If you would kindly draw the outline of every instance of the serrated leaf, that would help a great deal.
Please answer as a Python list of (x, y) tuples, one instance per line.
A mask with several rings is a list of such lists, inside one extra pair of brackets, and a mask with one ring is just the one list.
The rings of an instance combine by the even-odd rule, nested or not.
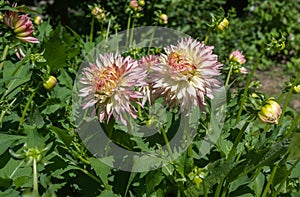
[(69, 75), (64, 69), (61, 69), (60, 72), (61, 73), (59, 77), (58, 78), (59, 84), (65, 85), (67, 87), (71, 90), (73, 89), (73, 80)]
[(0, 155), (1, 155), (10, 147), (12, 143), (16, 141), (21, 139), (25, 139), (27, 137), (16, 135), (12, 135), (4, 134), (0, 133)]
[(69, 135), (67, 130), (61, 129), (57, 127), (53, 126), (50, 126), (50, 130), (52, 130), (61, 141), (68, 147), (69, 147), (71, 142), (72, 142), (73, 138), (73, 137)]
[(7, 189), (9, 190), (2, 191), (4, 192), (0, 191), (0, 196), (3, 197), (19, 197), (20, 195), (21, 194), (17, 191), (12, 189)]
[(300, 159), (300, 133), (294, 133), (292, 137), (290, 147), (289, 145), (289, 149), (290, 155), (289, 153), (289, 158), (288, 158), (289, 160)]
[(62, 107), (62, 105), (60, 104), (55, 104), (51, 105), (48, 105), (41, 113), (46, 115), (50, 115), (50, 114), (54, 113)]
[(117, 197), (120, 195), (115, 194), (110, 190), (105, 190), (102, 192), (101, 193), (98, 197)]
[(111, 167), (110, 167), (107, 165), (103, 163), (103, 162), (96, 158), (90, 158), (88, 159), (90, 163), (92, 168), (93, 168), (97, 175), (101, 180), (104, 185), (108, 184), (107, 183), (107, 180), (108, 176), (111, 172)]
[(6, 86), (6, 94), (8, 99), (10, 99), (14, 97), (19, 91), (20, 93), (20, 85), (21, 85), (30, 80), (32, 72), (30, 70), (30, 66), (27, 64), (23, 65), (22, 66), (23, 62), (19, 62), (16, 64), (12, 64), (11, 62), (7, 61), (4, 65), (3, 78), (9, 78), (13, 77), (13, 79), (8, 82)]
[(67, 54), (66, 47), (62, 42), (60, 36), (61, 26), (58, 26), (53, 32), (52, 30), (49, 40), (46, 41), (43, 46), (45, 51), (44, 53), (44, 57), (47, 61), (47, 64), (50, 66), (51, 72), (55, 72), (58, 69), (67, 65), (66, 63), (67, 59)]

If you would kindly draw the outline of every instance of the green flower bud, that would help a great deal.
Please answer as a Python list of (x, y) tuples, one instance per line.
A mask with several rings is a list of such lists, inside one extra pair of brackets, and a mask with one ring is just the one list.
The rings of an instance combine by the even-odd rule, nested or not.
[(159, 19), (159, 23), (162, 24), (167, 24), (168, 22), (168, 16), (165, 14), (160, 14)]
[(216, 25), (218, 26), (216, 26), (218, 30), (223, 31), (224, 31), (224, 29), (228, 27), (229, 23), (229, 22), (226, 18), (222, 18), (224, 19), (218, 24)]
[(264, 122), (274, 124), (278, 124), (278, 121), (282, 112), (280, 105), (277, 103), (273, 97), (269, 98), (258, 113), (259, 118)]
[(295, 86), (294, 85), (293, 92), (295, 94), (300, 93), (300, 84)]
[(53, 76), (49, 76), (48, 80), (43, 83), (44, 88), (48, 90), (50, 90), (54, 88), (57, 82), (57, 79)]

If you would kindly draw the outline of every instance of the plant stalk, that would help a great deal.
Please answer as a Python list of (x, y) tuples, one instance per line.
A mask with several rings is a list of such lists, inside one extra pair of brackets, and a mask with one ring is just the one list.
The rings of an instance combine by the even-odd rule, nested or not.
[(278, 168), (278, 167), (276, 164), (273, 169), (272, 170), (272, 171), (269, 181), (268, 181), (266, 186), (261, 197), (266, 197), (269, 190), (269, 188), (272, 183), (276, 172)]
[(6, 58), (8, 52), (9, 46), (10, 45), (6, 45), (4, 49), (0, 64), (0, 71), (1, 71), (4, 64), (4, 62)]
[(257, 68), (260, 61), (264, 55), (264, 52), (262, 52), (262, 53), (255, 63), (252, 69), (247, 78), (246, 85), (242, 98), (240, 104), (239, 110), (237, 116), (237, 118), (235, 124), (237, 125), (240, 120), (241, 115), (243, 110), (244, 105), (246, 101), (249, 87), (250, 84), (254, 74)]

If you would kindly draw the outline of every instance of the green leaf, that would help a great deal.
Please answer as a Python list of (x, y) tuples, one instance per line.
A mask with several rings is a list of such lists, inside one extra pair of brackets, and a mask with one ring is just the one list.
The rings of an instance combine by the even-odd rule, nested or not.
[(264, 186), (265, 180), (265, 175), (264, 177), (263, 173), (260, 172), (256, 178), (251, 184), (250, 182), (250, 187), (253, 189), (256, 196), (261, 196)]
[(111, 172), (111, 167), (110, 167), (107, 165), (103, 163), (103, 162), (96, 158), (90, 158), (88, 159), (91, 165), (91, 166), (94, 170), (99, 178), (100, 178), (104, 185), (106, 185), (108, 181), (107, 180), (108, 176)]
[(60, 36), (62, 26), (57, 26), (55, 30), (51, 32), (50, 38), (45, 42), (43, 46), (45, 51), (44, 54), (44, 58), (47, 60), (47, 64), (50, 66), (51, 72), (55, 72), (58, 69), (67, 65), (66, 63), (67, 59), (67, 54), (66, 47), (62, 42)]
[(60, 104), (52, 104), (54, 105), (49, 105), (40, 113), (47, 115), (53, 114), (54, 113), (62, 107), (62, 105)]
[(4, 134), (0, 133), (0, 155), (2, 155), (11, 145), (13, 143), (18, 140), (22, 139), (26, 139), (24, 138), (26, 137), (17, 135), (12, 135)]
[(10, 62), (5, 62), (4, 67), (3, 76), (4, 80), (5, 78), (9, 78), (13, 79), (9, 81), (6, 86), (6, 93), (7, 99), (10, 99), (15, 97), (18, 92), (19, 94), (20, 90), (20, 85), (21, 85), (30, 80), (32, 72), (30, 70), (30, 66), (27, 64), (23, 65), (23, 62), (18, 62), (17, 64), (13, 64)]
[(50, 130), (51, 130), (55, 133), (58, 138), (59, 139), (67, 146), (65, 147), (69, 147), (73, 139), (73, 137), (69, 135), (67, 130), (61, 129), (57, 127), (53, 126), (50, 126)]
[(289, 158), (288, 158), (289, 160), (300, 159), (300, 133), (294, 133), (292, 137), (290, 147), (289, 145), (289, 149), (290, 155), (289, 153)]
[(7, 189), (9, 190), (2, 191), (4, 192), (0, 191), (0, 196), (3, 197), (19, 197), (20, 195), (21, 194), (17, 191), (12, 189)]
[(73, 80), (69, 75), (64, 69), (61, 69), (60, 72), (61, 73), (59, 77), (58, 78), (59, 84), (64, 85), (71, 90), (73, 89)]
[(118, 197), (119, 195), (114, 194), (113, 191), (109, 190), (105, 190), (102, 192), (101, 193), (98, 197)]

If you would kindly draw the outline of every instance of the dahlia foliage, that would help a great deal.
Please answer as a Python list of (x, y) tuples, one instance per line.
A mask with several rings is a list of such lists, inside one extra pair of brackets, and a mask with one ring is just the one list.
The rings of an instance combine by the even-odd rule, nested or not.
[(176, 46), (170, 46), (165, 48), (165, 54), (156, 55), (149, 55), (136, 62), (129, 57), (124, 58), (117, 54), (109, 54), (99, 55), (95, 64), (90, 63), (89, 67), (84, 69), (81, 82), (84, 86), (80, 91), (80, 95), (83, 99), (84, 104), (83, 108), (91, 107), (95, 107), (101, 123), (105, 118), (108, 122), (112, 114), (116, 120), (121, 120), (126, 126), (128, 114), (132, 117), (136, 119), (136, 105), (144, 106), (147, 100), (150, 105), (156, 99), (160, 97), (164, 97), (164, 103), (172, 107), (180, 106), (180, 113), (184, 112), (188, 115), (192, 109), (199, 106), (204, 111), (206, 103), (205, 98), (213, 99), (213, 90), (220, 87), (221, 83), (217, 78), (223, 65), (217, 61), (217, 55), (212, 54), (213, 46), (206, 46), (201, 42), (189, 38), (180, 40)]

